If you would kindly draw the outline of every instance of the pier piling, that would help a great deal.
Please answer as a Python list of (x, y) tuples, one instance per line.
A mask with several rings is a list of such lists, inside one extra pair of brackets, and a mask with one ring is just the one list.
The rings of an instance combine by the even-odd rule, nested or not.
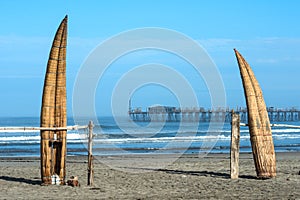
[[(183, 108), (185, 109), (180, 108), (163, 106), (153, 107), (147, 109), (147, 111), (142, 111), (142, 108), (130, 109), (128, 113), (130, 118), (134, 121), (148, 122), (153, 121), (157, 121), (178, 122), (182, 121), (187, 122), (210, 122), (213, 116), (215, 120), (221, 121), (225, 120), (225, 122), (231, 122), (232, 118), (230, 109), (228, 108), (209, 109), (199, 108)], [(300, 110), (293, 108), (280, 109), (272, 107), (269, 107), (267, 110), (269, 116), (270, 122), (300, 121)], [(246, 108), (237, 108), (235, 113), (238, 113), (240, 117), (240, 121), (243, 123), (247, 123), (248, 115)]]

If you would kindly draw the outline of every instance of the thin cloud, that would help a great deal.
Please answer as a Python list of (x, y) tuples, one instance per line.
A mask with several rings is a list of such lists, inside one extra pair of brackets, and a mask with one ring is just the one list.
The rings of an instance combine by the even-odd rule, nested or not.
[(237, 48), (239, 50), (254, 63), (261, 64), (278, 64), (282, 63), (291, 62), (300, 63), (300, 38), (288, 38), (270, 37), (268, 38), (257, 38), (246, 40), (225, 39), (221, 38), (201, 40), (197, 40), (211, 55), (216, 61), (221, 61), (227, 65), (228, 65), (232, 62), (227, 62), (230, 60), (228, 56), (233, 55), (233, 48)]
[(44, 75), (2, 75), (1, 74), (0, 79), (37, 79), (44, 78)]

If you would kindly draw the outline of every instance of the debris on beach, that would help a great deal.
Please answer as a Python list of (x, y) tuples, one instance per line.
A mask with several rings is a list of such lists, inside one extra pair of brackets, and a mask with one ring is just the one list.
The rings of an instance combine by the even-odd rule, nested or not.
[(80, 187), (80, 182), (79, 184), (78, 177), (77, 176), (73, 177), (75, 176), (71, 176), (69, 180), (67, 181), (67, 185), (74, 187)]
[(60, 177), (56, 174), (52, 175), (51, 177), (52, 183), (51, 181), (52, 185), (60, 185), (61, 183)]

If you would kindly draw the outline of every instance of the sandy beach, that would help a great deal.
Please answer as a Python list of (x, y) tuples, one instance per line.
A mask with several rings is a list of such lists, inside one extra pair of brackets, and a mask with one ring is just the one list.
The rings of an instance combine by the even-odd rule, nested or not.
[[(40, 199), (44, 198), (51, 199), (201, 199), (231, 199), (235, 198), (240, 199), (300, 199), (300, 153), (276, 153), (277, 164), (277, 177), (272, 179), (262, 180), (256, 179), (252, 154), (240, 154), (240, 179), (230, 180), (230, 160), (228, 154), (210, 154), (200, 158), (196, 155), (186, 155), (182, 156), (174, 162), (169, 163), (165, 165), (165, 156), (126, 156), (96, 157), (94, 161), (94, 187), (87, 186), (87, 156), (67, 157), (67, 177), (74, 176), (78, 176), (81, 186), (77, 187), (52, 185), (48, 186), (41, 186), (40, 175), (40, 165), (39, 158), (0, 158), (0, 199)], [(148, 160), (152, 163), (149, 167), (144, 167)]]

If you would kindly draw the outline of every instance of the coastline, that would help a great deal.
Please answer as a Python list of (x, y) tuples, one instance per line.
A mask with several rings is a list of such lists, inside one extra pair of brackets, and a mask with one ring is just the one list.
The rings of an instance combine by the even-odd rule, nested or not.
[[(54, 199), (104, 199), (108, 198), (127, 199), (172, 199), (176, 198), (193, 199), (205, 198), (206, 199), (230, 199), (234, 198), (245, 199), (268, 199), (272, 198), (287, 199), (299, 199), (300, 193), (299, 187), (300, 183), (300, 152), (289, 152), (285, 153), (276, 153), (277, 167), (277, 177), (272, 179), (262, 180), (256, 179), (254, 165), (251, 153), (240, 153), (240, 174), (239, 179), (233, 180), (230, 179), (230, 159), (229, 154), (209, 154), (204, 157), (200, 157), (197, 155), (183, 155), (179, 158), (176, 157), (175, 161), (162, 166), (166, 158), (174, 158), (175, 155), (165, 155), (161, 156), (153, 155), (96, 156), (94, 162), (94, 187), (86, 186), (87, 182), (87, 156), (68, 156), (66, 165), (67, 167), (67, 179), (71, 176), (78, 176), (81, 187), (61, 186), (52, 185), (48, 186), (41, 186), (40, 175), (40, 164), (39, 157), (10, 157), (0, 158), (0, 186), (1, 194), (0, 199), (39, 199), (43, 198)], [(147, 164), (147, 161), (153, 162), (153, 165), (147, 167), (138, 164)], [(108, 163), (104, 161), (119, 161)]]

